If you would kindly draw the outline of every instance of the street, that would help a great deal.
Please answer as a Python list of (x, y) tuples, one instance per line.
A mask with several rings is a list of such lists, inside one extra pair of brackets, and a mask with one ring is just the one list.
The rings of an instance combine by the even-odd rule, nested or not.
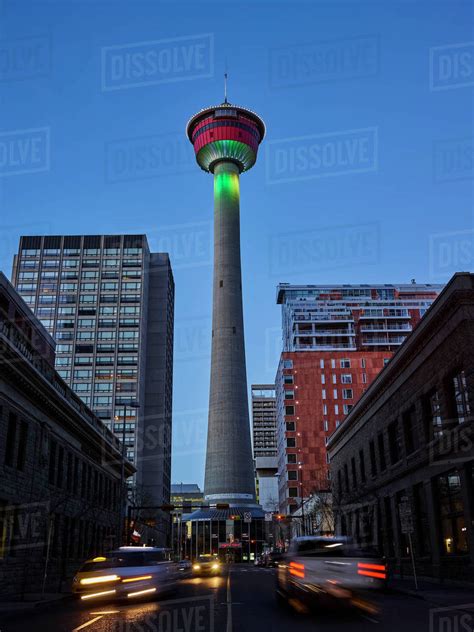
[(296, 612), (290, 608), (277, 606), (274, 593), (275, 571), (271, 569), (234, 565), (225, 570), (220, 577), (186, 579), (182, 581), (176, 594), (165, 600), (130, 604), (116, 604), (86, 605), (68, 600), (34, 613), (29, 612), (0, 622), (1, 632), (23, 632), (32, 630), (54, 632), (77, 632), (82, 629), (91, 632), (226, 632), (304, 632), (317, 629), (355, 631), (364, 631), (372, 628), (387, 631), (399, 631), (402, 624), (405, 632), (438, 632), (435, 604), (412, 596), (391, 592), (376, 595), (374, 601), (375, 608), (372, 613), (346, 612), (342, 611), (312, 613)]

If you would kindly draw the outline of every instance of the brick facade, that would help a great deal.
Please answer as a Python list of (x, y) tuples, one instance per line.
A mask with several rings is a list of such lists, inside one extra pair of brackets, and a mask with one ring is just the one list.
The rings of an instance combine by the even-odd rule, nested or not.
[(408, 507), (408, 523), (418, 574), (440, 578), (474, 580), (474, 495), (473, 491), (474, 461), (474, 275), (457, 274), (453, 278), (416, 329), (356, 405), (341, 428), (330, 438), (329, 443), (337, 532), (350, 535), (363, 545), (374, 546), (389, 559), (394, 572), (411, 572), (409, 535), (402, 530), (400, 506)]

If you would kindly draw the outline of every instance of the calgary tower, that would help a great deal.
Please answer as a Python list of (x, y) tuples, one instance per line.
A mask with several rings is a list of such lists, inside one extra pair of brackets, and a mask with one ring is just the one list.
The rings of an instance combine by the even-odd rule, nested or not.
[(259, 116), (246, 108), (230, 104), (226, 97), (224, 103), (203, 109), (190, 119), (186, 131), (195, 151), (196, 160), (201, 169), (214, 175), (214, 264), (213, 287), (212, 349), (208, 429), (204, 494), (209, 503), (228, 503), (232, 507), (256, 507), (255, 487), (249, 421), (242, 299), (240, 236), (240, 174), (255, 165), (259, 145), (265, 134), (265, 124)]

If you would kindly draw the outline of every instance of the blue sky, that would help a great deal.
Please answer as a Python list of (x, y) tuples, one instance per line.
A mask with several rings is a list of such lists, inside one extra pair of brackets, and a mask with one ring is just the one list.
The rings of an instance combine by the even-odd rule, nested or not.
[[(280, 311), (275, 302), (275, 286), (280, 281), (303, 283), (437, 282), (447, 280), (454, 270), (473, 268), (473, 104), (474, 68), (472, 3), (447, 2), (274, 2), (258, 0), (251, 3), (114, 2), (31, 2), (0, 2), (0, 268), (9, 273), (20, 234), (147, 232), (152, 249), (170, 247), (176, 282), (176, 336), (174, 386), (175, 418), (173, 480), (203, 483), (210, 352), (212, 179), (193, 164), (192, 149), (183, 135), (186, 122), (199, 108), (222, 101), (224, 68), (229, 70), (229, 99), (259, 112), (268, 126), (256, 166), (241, 178), (241, 215), (248, 382), (271, 382), (275, 373), (279, 340)], [(125, 68), (133, 53), (151, 54), (156, 64), (145, 71), (138, 61), (127, 76)]]

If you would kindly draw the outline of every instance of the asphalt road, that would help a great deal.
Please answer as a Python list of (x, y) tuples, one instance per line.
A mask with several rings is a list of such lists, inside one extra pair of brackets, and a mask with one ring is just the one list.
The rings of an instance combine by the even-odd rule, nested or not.
[(439, 632), (433, 614), (433, 605), (417, 598), (395, 593), (377, 594), (374, 600), (374, 608), (370, 612), (332, 611), (313, 613), (296, 612), (293, 608), (277, 606), (274, 593), (275, 570), (236, 565), (225, 570), (221, 577), (184, 579), (176, 594), (168, 599), (130, 604), (86, 605), (70, 600), (37, 612), (19, 615), (0, 623), (1, 632), (120, 632), (306, 632), (317, 630), (359, 632), (370, 630), (406, 632)]

